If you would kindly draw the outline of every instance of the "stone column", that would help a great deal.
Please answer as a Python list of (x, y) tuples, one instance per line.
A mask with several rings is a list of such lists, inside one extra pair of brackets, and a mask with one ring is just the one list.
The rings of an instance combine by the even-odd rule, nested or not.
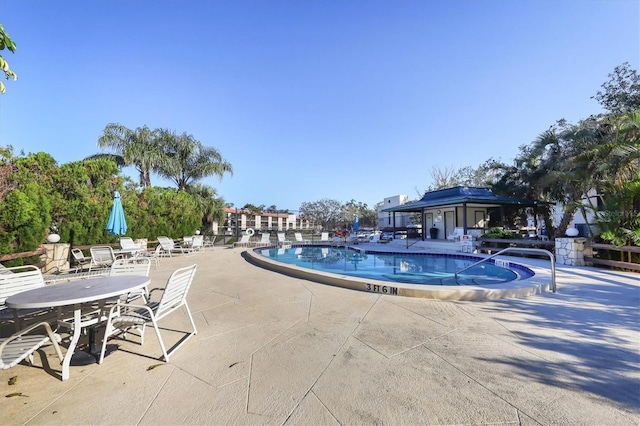
[(584, 253), (584, 247), (586, 240), (585, 238), (555, 238), (555, 249), (556, 263), (562, 265), (581, 266), (585, 266)]
[(69, 256), (70, 244), (66, 243), (52, 243), (50, 244), (43, 244), (46, 251), (44, 255), (45, 266), (41, 269), (43, 274), (50, 274), (69, 270)]

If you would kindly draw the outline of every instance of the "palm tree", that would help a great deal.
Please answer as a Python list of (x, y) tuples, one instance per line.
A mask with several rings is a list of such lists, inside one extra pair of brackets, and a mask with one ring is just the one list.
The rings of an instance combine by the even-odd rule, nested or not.
[(158, 163), (157, 172), (162, 176), (173, 181), (177, 186), (179, 190), (185, 190), (201, 179), (208, 176), (217, 176), (221, 179), (225, 173), (233, 173), (232, 165), (222, 157), (219, 151), (214, 148), (204, 146), (191, 135), (184, 133), (180, 135), (168, 130), (159, 130), (159, 138), (163, 153), (162, 160)]
[(146, 187), (151, 185), (150, 176), (151, 171), (154, 171), (163, 157), (163, 153), (158, 138), (159, 134), (157, 130), (150, 130), (147, 126), (139, 127), (134, 130), (131, 130), (117, 123), (110, 123), (105, 128), (103, 134), (98, 140), (98, 147), (103, 148), (111, 148), (116, 154), (99, 154), (87, 158), (91, 158), (104, 157), (108, 155), (117, 162), (119, 166), (124, 166), (133, 165), (139, 174), (140, 185)]
[(223, 199), (218, 197), (214, 188), (205, 185), (195, 184), (187, 188), (187, 190), (193, 197), (197, 206), (201, 211), (202, 215), (202, 225), (204, 229), (210, 229), (214, 221), (223, 222), (225, 218), (225, 204)]
[(589, 209), (595, 216), (600, 226), (603, 238), (612, 241), (615, 245), (633, 244), (640, 245), (640, 111), (615, 116), (610, 115), (601, 120), (600, 125), (601, 130), (600, 135), (601, 143), (584, 153), (582, 157), (588, 168), (596, 179), (595, 186), (603, 206), (588, 205)]

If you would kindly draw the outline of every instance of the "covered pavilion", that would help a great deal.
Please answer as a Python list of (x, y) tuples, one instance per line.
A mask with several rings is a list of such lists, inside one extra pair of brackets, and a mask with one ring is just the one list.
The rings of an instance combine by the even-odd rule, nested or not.
[(507, 207), (528, 208), (535, 208), (549, 203), (543, 201), (523, 199), (499, 196), (493, 193), (489, 188), (459, 186), (450, 188), (427, 192), (420, 200), (381, 210), (392, 215), (392, 222), (395, 228), (396, 219), (396, 213), (415, 213), (419, 215), (419, 222), (423, 230), (429, 229), (429, 232), (422, 232), (422, 239), (446, 239), (446, 236), (451, 234), (455, 228), (463, 228), (464, 234), (481, 234), (490, 226), (504, 225), (505, 212)]

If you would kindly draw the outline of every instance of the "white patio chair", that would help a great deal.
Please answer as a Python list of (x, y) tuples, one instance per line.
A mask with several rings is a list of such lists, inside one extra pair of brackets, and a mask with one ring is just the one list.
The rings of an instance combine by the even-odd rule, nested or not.
[(233, 243), (233, 246), (234, 248), (239, 247), (248, 247), (250, 243), (250, 238), (251, 236), (247, 234), (244, 234), (240, 237), (242, 238), (238, 241)]
[(331, 243), (331, 241), (329, 238), (329, 233), (327, 232), (322, 232), (321, 234), (320, 243)]
[[(110, 271), (109, 276), (126, 275), (134, 275), (149, 276), (150, 271), (151, 259), (139, 257), (140, 258), (122, 259), (116, 260), (112, 265)], [(127, 295), (122, 295), (119, 300), (126, 302), (130, 302), (141, 297), (145, 303), (147, 303), (148, 297), (148, 289), (144, 288), (137, 292), (130, 293)]]
[(71, 252), (75, 262), (75, 271), (77, 272), (86, 269), (90, 269), (91, 263), (91, 257), (85, 257), (81, 249), (77, 248), (72, 248)]
[(120, 237), (119, 241), (120, 247), (122, 252), (128, 252), (132, 256), (136, 256), (144, 250), (139, 244), (135, 243), (133, 239), (129, 237)]
[(162, 251), (171, 257), (173, 253), (179, 253), (183, 254), (192, 252), (192, 250), (175, 243), (171, 238), (164, 236), (160, 236), (156, 239), (162, 248)]
[(271, 244), (270, 241), (271, 236), (270, 233), (266, 233), (266, 232), (261, 234), (261, 240), (255, 243), (254, 245), (257, 247), (261, 247), (268, 246)]
[(105, 269), (109, 268), (116, 259), (116, 256), (111, 246), (90, 246), (91, 257), (90, 270), (95, 269)]
[(192, 242), (191, 247), (194, 252), (198, 252), (204, 249), (204, 236), (202, 235), (194, 235), (192, 238)]
[(22, 309), (18, 310), (8, 309), (5, 304), (5, 301), (8, 297), (21, 292), (38, 288), (45, 286), (44, 278), (39, 268), (32, 265), (3, 268), (3, 272), (0, 276), (0, 319), (9, 320), (13, 319), (16, 331), (20, 330), (21, 326), (20, 322), (21, 318), (39, 313), (43, 313), (49, 311), (48, 309)]
[(454, 241), (459, 241), (462, 236), (463, 234), (464, 236), (464, 229), (461, 227), (455, 227), (453, 231), (450, 235), (447, 236), (447, 240)]
[(211, 247), (212, 249), (215, 248), (215, 236), (209, 236), (206, 238), (204, 238), (203, 245), (203, 249), (206, 247)]
[[(52, 344), (61, 363), (64, 359), (58, 343), (59, 337), (54, 334), (50, 325), (46, 322), (39, 322), (6, 338), (0, 338), (0, 370), (8, 369), (28, 358), (30, 364), (33, 364), (33, 353), (48, 342)], [(47, 334), (28, 334), (39, 327), (43, 327)]]
[(295, 241), (296, 243), (303, 244), (309, 244), (310, 242), (310, 240), (308, 239), (304, 239), (301, 233), (300, 232), (296, 232), (295, 234), (294, 232)]
[(290, 245), (292, 242), (290, 240), (286, 240), (286, 237), (284, 232), (281, 232), (277, 233), (278, 244), (281, 245)]
[[(140, 343), (144, 345), (144, 335), (145, 327), (149, 324), (153, 326), (162, 351), (165, 362), (169, 362), (169, 356), (193, 335), (197, 334), (197, 329), (186, 300), (187, 294), (195, 275), (197, 264), (175, 270), (169, 278), (159, 302), (149, 302), (144, 305), (139, 305), (124, 303), (120, 303), (112, 307), (109, 312), (106, 329), (100, 356), (99, 363), (103, 362), (108, 337), (115, 334), (126, 333), (133, 329), (138, 329), (140, 333)], [(181, 339), (170, 351), (166, 350), (157, 322), (182, 307), (184, 307), (192, 326), (193, 330)]]
[(139, 253), (138, 258), (147, 258), (154, 261), (156, 270), (158, 269), (159, 263), (160, 258), (169, 256), (169, 254), (165, 253), (160, 244), (155, 249), (143, 251)]

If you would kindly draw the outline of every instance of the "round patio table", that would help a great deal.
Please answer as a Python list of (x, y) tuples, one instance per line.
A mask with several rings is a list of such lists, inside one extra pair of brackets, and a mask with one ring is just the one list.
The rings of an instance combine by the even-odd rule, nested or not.
[(47, 285), (43, 287), (22, 292), (8, 297), (5, 301), (6, 307), (14, 309), (45, 308), (51, 307), (74, 306), (74, 322), (72, 338), (62, 365), (62, 380), (68, 380), (71, 360), (81, 334), (82, 328), (96, 324), (96, 318), (83, 319), (82, 310), (82, 304), (116, 297), (142, 288), (150, 284), (150, 278), (146, 276), (120, 275), (119, 276), (91, 278), (72, 282)]

